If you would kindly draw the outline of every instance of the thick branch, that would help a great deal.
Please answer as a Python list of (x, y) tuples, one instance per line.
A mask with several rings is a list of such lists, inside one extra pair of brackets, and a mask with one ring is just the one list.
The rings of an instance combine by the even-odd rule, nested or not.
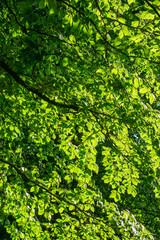
[(49, 98), (41, 93), (36, 89), (26, 84), (22, 79), (22, 78), (19, 77), (17, 73), (10, 68), (5, 62), (1, 60), (0, 62), (0, 66), (9, 74), (10, 74), (17, 83), (29, 91), (35, 94), (40, 98), (49, 103), (55, 106), (65, 108), (72, 109), (76, 111), (80, 110), (78, 109), (80, 108), (76, 105), (69, 105), (61, 103), (59, 103), (54, 100), (49, 99)]

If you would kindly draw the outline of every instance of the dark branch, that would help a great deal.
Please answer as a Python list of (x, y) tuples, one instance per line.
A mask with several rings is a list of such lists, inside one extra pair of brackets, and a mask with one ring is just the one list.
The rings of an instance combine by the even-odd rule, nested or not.
[(48, 193), (52, 196), (58, 200), (62, 202), (62, 201), (70, 205), (74, 206), (76, 210), (82, 213), (88, 217), (90, 217), (95, 220), (100, 221), (104, 223), (110, 227), (116, 229), (117, 229), (117, 227), (108, 225), (104, 220), (97, 218), (89, 214), (87, 211), (83, 210), (75, 204), (69, 201), (63, 197), (59, 196), (51, 191), (44, 186), (46, 185), (41, 185), (43, 184), (37, 181), (35, 181), (31, 179), (25, 174), (23, 170), (19, 168), (14, 164), (1, 158), (0, 157), (0, 162), (2, 162), (9, 165), (10, 167), (14, 168), (17, 173), (24, 179), (28, 182), (30, 182), (37, 186), (43, 190)]
[(144, 0), (154, 11), (158, 16), (159, 18), (160, 16), (160, 15), (156, 8), (147, 0)]
[(27, 34), (27, 30), (18, 20), (16, 15), (9, 6), (6, 0), (5, 1), (5, 3), (10, 12), (14, 17), (16, 22), (21, 28), (24, 33)]
[(17, 73), (10, 68), (5, 62), (1, 60), (0, 62), (0, 66), (11, 76), (12, 76), (15, 81), (20, 85), (29, 91), (37, 95), (38, 97), (51, 104), (58, 107), (72, 109), (76, 111), (80, 110), (78, 109), (80, 108), (76, 105), (69, 105), (61, 103), (59, 103), (54, 100), (49, 99), (49, 98), (41, 93), (36, 89), (28, 85), (23, 81), (21, 77), (19, 77)]

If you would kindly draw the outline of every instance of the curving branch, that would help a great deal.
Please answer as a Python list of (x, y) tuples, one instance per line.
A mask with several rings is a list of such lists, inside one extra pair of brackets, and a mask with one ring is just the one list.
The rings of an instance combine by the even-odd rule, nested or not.
[(36, 89), (32, 87), (25, 83), (25, 81), (23, 81), (21, 77), (19, 77), (17, 73), (10, 68), (4, 61), (0, 60), (0, 66), (11, 76), (12, 76), (15, 81), (20, 85), (29, 91), (37, 95), (38, 97), (52, 105), (63, 108), (74, 109), (72, 110), (78, 111), (79, 109), (78, 105), (74, 104), (76, 105), (68, 105), (63, 103), (59, 103), (54, 100), (52, 100), (48, 97), (45, 95), (41, 93)]
[(36, 186), (37, 186), (41, 189), (48, 193), (48, 194), (52, 196), (61, 202), (63, 201), (64, 202), (75, 207), (76, 211), (78, 211), (84, 214), (85, 216), (90, 217), (96, 221), (100, 221), (102, 222), (109, 227), (114, 229), (118, 230), (118, 227), (110, 225), (108, 225), (107, 221), (93, 216), (89, 213), (86, 211), (81, 209), (80, 207), (66, 199), (67, 198), (58, 195), (54, 193), (50, 190), (45, 187), (45, 185), (36, 180), (36, 181), (33, 180), (28, 177), (23, 170), (18, 167), (14, 164), (1, 158), (0, 157), (0, 162), (2, 162), (9, 165), (10, 167), (14, 168), (17, 173), (18, 174), (26, 181), (32, 183)]
[[(32, 87), (25, 83), (20, 76), (7, 65), (4, 61), (0, 60), (0, 67), (2, 67), (16, 82), (27, 90), (35, 94), (41, 99), (45, 101), (54, 106), (58, 106), (56, 107), (71, 109), (75, 111), (80, 111), (80, 108), (77, 104), (73, 105), (69, 105), (62, 103), (57, 102), (54, 100), (52, 100), (48, 97), (40, 92), (36, 89)], [(95, 110), (88, 109), (88, 111), (99, 115), (104, 115), (110, 118), (116, 119), (119, 120), (123, 120), (119, 118), (105, 113), (94, 111)]]

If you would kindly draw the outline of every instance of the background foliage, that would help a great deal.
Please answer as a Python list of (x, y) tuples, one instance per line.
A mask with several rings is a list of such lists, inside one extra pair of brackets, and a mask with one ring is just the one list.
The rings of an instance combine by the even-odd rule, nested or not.
[(80, 0), (30, 0), (26, 1), (18, 0), (1, 0), (0, 5), (0, 103), (1, 124), (0, 129), (0, 147), (1, 151), (0, 164), (0, 235), (5, 239), (70, 239), (74, 240), (83, 239), (159, 239), (160, 233), (160, 155), (159, 140), (160, 104), (159, 100), (160, 92), (160, 48), (160, 17), (159, 1), (139, 0)]

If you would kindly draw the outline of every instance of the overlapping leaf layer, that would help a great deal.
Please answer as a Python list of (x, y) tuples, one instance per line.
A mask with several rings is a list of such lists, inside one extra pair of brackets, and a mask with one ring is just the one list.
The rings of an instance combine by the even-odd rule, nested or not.
[(1, 117), (0, 134), (0, 146), (1, 150), (0, 165), (0, 219), (1, 223), (0, 228), (2, 239), (73, 240), (128, 239), (159, 239), (160, 233), (160, 152), (159, 148), (160, 104), (160, 29), (160, 16), (159, 1), (139, 0), (39, 0), (0, 0), (0, 113)]

